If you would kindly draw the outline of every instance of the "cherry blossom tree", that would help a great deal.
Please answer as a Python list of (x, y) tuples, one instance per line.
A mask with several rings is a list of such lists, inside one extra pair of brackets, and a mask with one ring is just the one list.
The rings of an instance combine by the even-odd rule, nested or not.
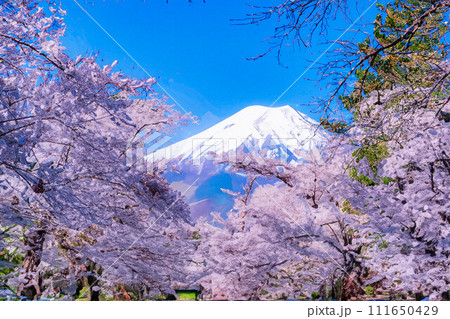
[[(306, 202), (301, 200), (292, 189), (278, 185), (268, 185), (257, 187), (248, 198), (246, 193), (238, 196), (234, 209), (228, 214), (227, 219), (221, 219), (218, 215), (216, 220), (221, 227), (214, 226), (206, 222), (199, 222), (199, 231), (198, 262), (204, 262), (205, 276), (199, 281), (205, 289), (204, 294), (205, 298), (242, 300), (279, 299), (310, 297), (313, 292), (319, 290), (324, 278), (321, 276), (330, 272), (333, 262), (323, 257), (332, 254), (332, 259), (338, 257), (335, 251), (315, 240), (319, 233), (323, 233), (316, 221), (322, 217), (318, 214), (314, 214)], [(282, 205), (273, 200), (274, 196), (285, 201)], [(314, 254), (314, 250), (321, 250), (319, 256)]]
[[(237, 162), (234, 168), (248, 175), (248, 184), (243, 193), (227, 192), (236, 196), (236, 205), (217, 233), (207, 224), (199, 225), (199, 234), (205, 234), (200, 244), (206, 272), (211, 271), (205, 284), (212, 289), (217, 284), (225, 296), (232, 298), (297, 298), (303, 294), (307, 296), (317, 289), (320, 296), (342, 299), (373, 298), (380, 293), (392, 298), (414, 294), (416, 298), (427, 296), (433, 299), (448, 299), (450, 281), (446, 270), (449, 266), (448, 239), (448, 208), (449, 146), (447, 141), (449, 114), (448, 48), (445, 38), (448, 27), (444, 21), (448, 14), (449, 2), (445, 1), (396, 1), (379, 7), (380, 12), (373, 24), (373, 34), (363, 33), (367, 38), (361, 43), (342, 41), (335, 57), (321, 70), (324, 77), (331, 77), (336, 84), (329, 98), (321, 104), (323, 115), (321, 126), (333, 133), (319, 157), (302, 154), (305, 161), (294, 167), (272, 159), (250, 162)], [(258, 23), (277, 15), (284, 24), (275, 32), (276, 46), (292, 37), (301, 41), (300, 30), (325, 27), (326, 17), (336, 9), (346, 11), (345, 2), (290, 1), (261, 10), (260, 14), (250, 16), (251, 23)], [(314, 277), (315, 288), (295, 291), (285, 288), (284, 296), (266, 285), (273, 282), (273, 273), (300, 262), (305, 255), (320, 265), (327, 265), (319, 279), (314, 268), (301, 270), (303, 278)], [(346, 122), (330, 120), (331, 102), (337, 100), (340, 108), (350, 112), (353, 118)], [(309, 244), (301, 245), (298, 239), (288, 246), (272, 245), (305, 235)], [(277, 225), (289, 221), (297, 225), (288, 231)], [(248, 276), (258, 278), (239, 283), (239, 278)], [(262, 177), (276, 183), (272, 186), (261, 182)], [(252, 242), (250, 246), (244, 245), (240, 237)], [(298, 284), (306, 282), (299, 279), (291, 282)], [(223, 291), (234, 284), (233, 291)]]
[[(22, 248), (25, 254), (19, 277), (11, 279), (17, 286), (17, 294), (32, 299), (41, 295), (46, 288), (46, 295), (55, 287), (44, 279), (44, 259), (57, 251), (67, 257), (69, 286), (87, 274), (96, 279), (88, 284), (91, 293), (97, 294), (102, 283), (111, 282), (143, 286), (143, 296), (172, 293), (171, 282), (181, 278), (189, 249), (189, 210), (180, 197), (157, 172), (148, 173), (126, 165), (126, 148), (147, 134), (166, 131), (185, 119), (162, 99), (158, 98), (152, 89), (155, 79), (133, 79), (113, 70), (116, 63), (102, 67), (96, 63), (96, 56), (79, 56), (74, 59), (65, 53), (60, 41), (64, 33), (63, 9), (49, 2), (29, 0), (1, 3), (2, 22), (0, 28), (1, 53), (0, 68), (1, 105), (0, 114), (0, 221), (4, 229), (13, 225), (22, 225), (25, 230)], [(89, 273), (90, 263), (96, 264), (96, 273)], [(8, 249), (3, 240), (1, 249)]]
[[(425, 109), (399, 117), (397, 112), (386, 111), (386, 105), (398, 97), (398, 92), (384, 92), (384, 100), (374, 108), (383, 114), (383, 131), (402, 126), (401, 136), (386, 143), (384, 152), (377, 156), (367, 152), (363, 155), (360, 147), (373, 133), (365, 124), (355, 125), (346, 135), (333, 136), (319, 158), (311, 158), (295, 167), (270, 158), (263, 163), (237, 163), (234, 169), (247, 173), (248, 183), (241, 193), (225, 191), (236, 196), (236, 204), (225, 220), (216, 215), (220, 227), (204, 222), (198, 224), (199, 232), (198, 260), (202, 262), (205, 275), (201, 282), (211, 298), (252, 299), (309, 298), (316, 293), (323, 298), (351, 299), (356, 298), (375, 298), (375, 294), (384, 294), (384, 298), (407, 297), (411, 293), (436, 299), (448, 298), (449, 280), (446, 270), (449, 266), (448, 241), (448, 174), (448, 120), (436, 115), (436, 110)], [(378, 97), (374, 95), (365, 102), (373, 106)], [(263, 179), (279, 181), (268, 185)]]

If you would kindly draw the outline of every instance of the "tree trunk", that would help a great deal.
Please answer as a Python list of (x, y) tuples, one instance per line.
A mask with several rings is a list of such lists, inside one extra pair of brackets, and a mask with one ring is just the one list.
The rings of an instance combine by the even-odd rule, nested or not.
[[(346, 273), (343, 276), (340, 300), (346, 301), (347, 300), (356, 300), (360, 296), (364, 294), (364, 290), (362, 289), (363, 277), (363, 270), (360, 262), (350, 253), (346, 253), (344, 256)], [(360, 248), (354, 252), (360, 253)]]
[(23, 282), (18, 286), (17, 295), (25, 297), (30, 300), (36, 300), (42, 294), (42, 279), (39, 267), (40, 266), (44, 242), (46, 233), (46, 229), (42, 226), (38, 226), (37, 228), (32, 230), (25, 238), (25, 244), (28, 248), (22, 266), (20, 273), (20, 277)]
[(348, 300), (357, 300), (359, 296), (361, 296), (364, 292), (361, 287), (360, 276), (361, 278), (361, 272), (359, 268), (356, 268), (351, 272), (345, 275), (343, 279), (341, 294), (341, 300), (347, 301)]

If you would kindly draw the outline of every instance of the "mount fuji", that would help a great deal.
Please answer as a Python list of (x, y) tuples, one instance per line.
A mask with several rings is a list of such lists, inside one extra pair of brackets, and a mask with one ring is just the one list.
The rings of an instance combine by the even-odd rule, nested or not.
[(233, 207), (233, 199), (231, 195), (225, 193), (220, 189), (229, 189), (239, 193), (246, 181), (246, 175), (229, 172), (230, 164), (239, 159), (236, 157), (247, 153), (245, 160), (254, 160), (251, 154), (259, 153), (266, 157), (282, 159), (293, 165), (299, 165), (303, 159), (301, 154), (312, 152), (319, 149), (325, 144), (328, 135), (319, 127), (319, 123), (288, 105), (276, 108), (254, 105), (245, 108), (224, 120), (200, 133), (156, 151), (146, 156), (148, 161), (170, 161), (172, 169), (165, 174), (172, 187), (183, 193), (191, 209), (191, 215), (194, 220), (202, 216), (209, 217), (211, 212), (215, 211), (224, 214)]

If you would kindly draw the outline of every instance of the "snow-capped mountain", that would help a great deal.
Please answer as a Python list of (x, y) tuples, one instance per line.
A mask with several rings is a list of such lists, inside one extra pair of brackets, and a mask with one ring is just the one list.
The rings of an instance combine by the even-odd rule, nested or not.
[(182, 162), (192, 160), (194, 164), (198, 165), (208, 159), (212, 159), (229, 152), (234, 152), (240, 148), (250, 151), (260, 151), (267, 148), (267, 156), (281, 158), (291, 161), (299, 160), (293, 151), (309, 151), (320, 146), (324, 143), (326, 136), (318, 127), (318, 123), (304, 114), (287, 105), (275, 108), (255, 105), (247, 107), (208, 129), (191, 137), (159, 150), (149, 155), (155, 160), (164, 159), (176, 159)]
[[(230, 195), (223, 193), (221, 189), (229, 189), (239, 192), (246, 181), (246, 177), (238, 174), (228, 172), (229, 165), (225, 162), (234, 162), (241, 153), (258, 152), (266, 157), (281, 158), (296, 166), (302, 159), (302, 153), (309, 152), (319, 149), (325, 143), (327, 134), (319, 128), (319, 123), (302, 113), (287, 105), (275, 108), (257, 105), (247, 107), (226, 119), (196, 135), (149, 154), (147, 159), (152, 161), (165, 160), (172, 160), (174, 169), (165, 175), (174, 188), (183, 193), (191, 207), (191, 211), (193, 219), (203, 216), (208, 216), (211, 211), (218, 211), (225, 214), (233, 205), (233, 199)], [(223, 161), (225, 164), (216, 164)]]

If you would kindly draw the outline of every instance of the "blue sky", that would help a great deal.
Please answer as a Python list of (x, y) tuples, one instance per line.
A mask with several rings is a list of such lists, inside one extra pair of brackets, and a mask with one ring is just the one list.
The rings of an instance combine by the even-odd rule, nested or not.
[[(202, 130), (233, 114), (246, 106), (256, 104), (271, 105), (277, 98), (329, 45), (323, 42), (336, 39), (349, 25), (340, 17), (331, 23), (332, 27), (327, 35), (317, 38), (309, 48), (287, 47), (283, 50), (282, 61), (285, 66), (280, 66), (274, 53), (256, 61), (248, 61), (247, 58), (263, 53), (270, 45), (262, 40), (272, 35), (275, 24), (271, 22), (259, 25), (234, 26), (230, 19), (243, 17), (251, 10), (247, 3), (262, 4), (263, 0), (213, 0), (188, 2), (188, 0), (146, 0), (111, 0), (107, 1), (77, 0), (153, 77), (189, 112), (203, 120), (200, 125), (190, 125), (179, 133), (177, 139), (184, 138)], [(143, 78), (146, 74), (90, 18), (71, 0), (63, 0), (62, 4), (67, 13), (66, 19), (67, 31), (63, 42), (72, 56), (100, 51), (100, 63), (110, 63), (115, 60), (119, 61), (118, 68), (128, 75)], [(316, 82), (307, 79), (317, 79), (317, 71), (312, 69), (284, 96), (274, 106), (290, 105), (314, 118), (318, 116), (310, 113), (311, 107), (305, 106), (316, 97), (326, 95), (326, 83), (321, 82), (317, 87)], [(366, 1), (360, 5), (360, 11), (352, 14), (354, 20), (373, 1)], [(372, 22), (376, 11), (375, 6), (364, 16)], [(163, 92), (155, 86), (155, 91)]]

